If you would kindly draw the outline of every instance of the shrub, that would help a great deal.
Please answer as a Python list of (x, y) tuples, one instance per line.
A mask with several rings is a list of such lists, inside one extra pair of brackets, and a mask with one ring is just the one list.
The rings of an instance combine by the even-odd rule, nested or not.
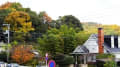
[(0, 55), (0, 61), (2, 61), (6, 62), (7, 60), (7, 56), (6, 52), (1, 52)]
[(90, 65), (89, 63), (88, 67), (96, 67), (96, 65)]
[(105, 63), (104, 66), (105, 67), (117, 67), (115, 61), (109, 61)]
[(97, 59), (101, 59), (110, 58), (114, 58), (114, 55), (110, 54), (100, 54), (96, 56)]
[(56, 55), (54, 59), (55, 59), (56, 63), (60, 65), (67, 65), (75, 63), (74, 62), (74, 58), (72, 56), (66, 55)]

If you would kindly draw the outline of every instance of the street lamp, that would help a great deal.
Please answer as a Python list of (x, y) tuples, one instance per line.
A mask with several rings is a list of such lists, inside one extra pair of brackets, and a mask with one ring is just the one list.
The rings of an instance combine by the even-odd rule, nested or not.
[(8, 43), (7, 48), (7, 63), (9, 60), (9, 49), (10, 37), (10, 24), (3, 24), (3, 26), (7, 26), (8, 29), (7, 29), (5, 33), (8, 34), (8, 38), (7, 45)]

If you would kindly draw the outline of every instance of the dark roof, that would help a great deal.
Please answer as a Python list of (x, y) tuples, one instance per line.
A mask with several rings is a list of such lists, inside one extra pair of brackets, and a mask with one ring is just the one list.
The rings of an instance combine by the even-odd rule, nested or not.
[[(108, 50), (109, 48), (110, 52), (113, 52), (111, 53), (116, 52), (120, 52), (120, 48), (118, 48), (118, 36), (116, 35), (105, 35), (104, 38), (104, 45)], [(114, 36), (114, 48), (111, 48), (111, 36)]]
[[(109, 52), (115, 53), (119, 52), (120, 54), (120, 48), (118, 48), (118, 35), (104, 35), (104, 42), (103, 46), (108, 50), (109, 50)], [(111, 36), (114, 36), (114, 48), (111, 48)], [(98, 35), (96, 34), (92, 34), (97, 38), (98, 38)]]
[(89, 52), (89, 50), (84, 46), (78, 46), (73, 52), (72, 54), (88, 54)]

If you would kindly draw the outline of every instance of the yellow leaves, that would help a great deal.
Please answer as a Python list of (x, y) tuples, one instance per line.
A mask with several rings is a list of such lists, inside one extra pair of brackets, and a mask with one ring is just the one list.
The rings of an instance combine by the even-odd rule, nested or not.
[(89, 25), (86, 23), (84, 25), (83, 23), (84, 31), (90, 34), (96, 33), (97, 35), (98, 31), (98, 27), (101, 27), (104, 29), (104, 34), (107, 35), (120, 35), (120, 26), (118, 25), (113, 24), (115, 25), (101, 25), (99, 26), (99, 24), (93, 25), (95, 24), (91, 25), (93, 24)]
[(35, 29), (32, 27), (32, 22), (28, 21), (30, 20), (30, 16), (26, 13), (21, 11), (13, 11), (15, 12), (11, 12), (5, 19), (5, 21), (10, 24), (11, 24), (11, 30), (18, 32), (22, 32), (26, 33)]
[(16, 11), (16, 9), (15, 8), (11, 8), (12, 11)]
[(120, 26), (116, 25), (104, 25), (102, 26), (104, 29), (105, 34), (110, 35), (120, 35)]

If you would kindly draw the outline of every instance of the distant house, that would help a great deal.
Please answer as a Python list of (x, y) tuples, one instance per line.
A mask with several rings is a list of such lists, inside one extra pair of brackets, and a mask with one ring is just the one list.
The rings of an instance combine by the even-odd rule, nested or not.
[(114, 35), (104, 35), (103, 29), (102, 28), (98, 28), (98, 34), (92, 34), (85, 43), (81, 46), (77, 46), (75, 50), (74, 50), (72, 54), (75, 56), (76, 60), (76, 65), (77, 63), (78, 57), (81, 57), (81, 59), (79, 60), (83, 61), (84, 64), (88, 62), (96, 62), (96, 55), (98, 54), (107, 53), (105, 54), (109, 53), (115, 55), (115, 61), (118, 62), (120, 61), (120, 36)]

